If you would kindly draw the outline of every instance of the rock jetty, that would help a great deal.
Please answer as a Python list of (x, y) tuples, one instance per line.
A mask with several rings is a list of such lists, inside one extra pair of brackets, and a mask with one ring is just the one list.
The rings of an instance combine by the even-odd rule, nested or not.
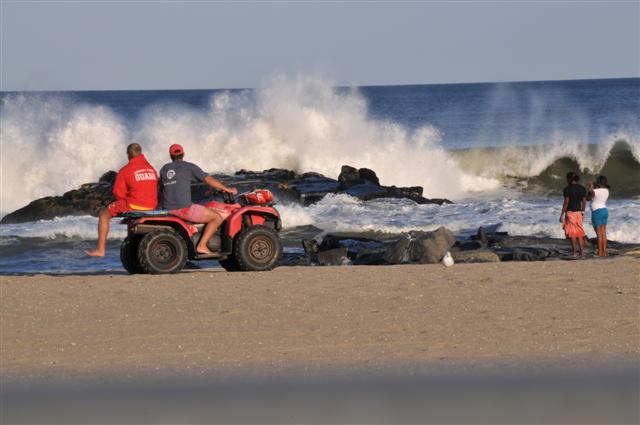
[[(278, 202), (298, 202), (304, 205), (316, 203), (329, 193), (339, 194), (344, 193), (364, 201), (380, 198), (405, 198), (420, 204), (433, 203), (437, 204), (452, 203), (446, 199), (430, 199), (423, 197), (423, 187), (408, 187), (382, 186), (374, 171), (366, 168), (357, 169), (347, 165), (343, 165), (337, 180), (314, 172), (299, 174), (290, 170), (274, 168), (258, 172), (254, 171), (241, 170), (232, 175), (217, 174), (214, 176), (226, 184), (237, 187), (241, 191), (248, 191), (258, 188), (268, 189), (273, 192)], [(6, 215), (0, 223), (9, 224), (52, 219), (56, 217), (84, 215), (97, 216), (100, 209), (113, 201), (112, 188), (116, 173), (111, 170), (102, 176), (98, 182), (83, 184), (80, 188), (69, 191), (60, 196), (50, 196), (38, 199), (19, 209)], [(193, 199), (197, 202), (204, 201), (212, 197), (205, 185), (192, 185)]]

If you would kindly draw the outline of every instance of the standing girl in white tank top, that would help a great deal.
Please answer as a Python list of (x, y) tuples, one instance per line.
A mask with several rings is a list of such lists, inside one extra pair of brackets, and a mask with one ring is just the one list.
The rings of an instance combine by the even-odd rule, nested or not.
[(609, 194), (610, 187), (608, 186), (606, 177), (601, 175), (596, 180), (595, 186), (592, 182), (589, 185), (588, 199), (590, 203), (592, 224), (597, 236), (598, 246), (598, 256), (602, 257), (606, 256), (607, 241), (606, 232), (606, 228), (608, 220), (608, 210), (606, 204)]

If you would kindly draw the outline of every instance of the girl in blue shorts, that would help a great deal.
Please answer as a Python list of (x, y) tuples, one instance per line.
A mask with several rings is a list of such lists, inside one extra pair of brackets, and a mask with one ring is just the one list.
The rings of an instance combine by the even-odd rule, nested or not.
[(606, 230), (608, 219), (608, 210), (606, 206), (606, 202), (609, 196), (610, 187), (607, 183), (607, 178), (602, 175), (597, 177), (595, 184), (590, 182), (588, 190), (588, 199), (590, 202), (592, 224), (597, 236), (598, 248), (598, 256), (602, 257), (606, 256), (607, 241)]

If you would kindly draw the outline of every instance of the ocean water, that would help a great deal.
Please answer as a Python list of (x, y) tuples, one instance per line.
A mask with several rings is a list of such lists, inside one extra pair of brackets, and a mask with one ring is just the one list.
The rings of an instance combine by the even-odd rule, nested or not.
[[(403, 200), (381, 200), (362, 202), (344, 195), (330, 196), (310, 207), (280, 203), (285, 228), (311, 224), (324, 230), (385, 231), (429, 230), (444, 225), (462, 237), (475, 231), (479, 225), (494, 225), (513, 234), (563, 236), (558, 220), (565, 172), (581, 172), (585, 183), (601, 172), (609, 177), (612, 188), (609, 233), (611, 240), (640, 243), (640, 78), (601, 80), (335, 88), (331, 81), (312, 76), (275, 77), (257, 90), (126, 91), (90, 92), (2, 93), (0, 106), (2, 150), (0, 176), (2, 186), (0, 213), (5, 214), (39, 197), (61, 194), (123, 165), (125, 145), (133, 141), (141, 143), (150, 161), (158, 168), (168, 160), (166, 150), (171, 143), (183, 143), (188, 157), (210, 172), (232, 173), (239, 169), (260, 170), (275, 167), (318, 172), (336, 178), (342, 164), (375, 169), (384, 185), (423, 185), (427, 197), (447, 197), (456, 203), (447, 206), (419, 205)], [(114, 223), (110, 236), (111, 254), (104, 260), (84, 259), (82, 250), (94, 244), (97, 219), (90, 217), (67, 217), (49, 221), (0, 226), (0, 272), (86, 272), (120, 269), (116, 248), (126, 229)], [(41, 257), (35, 265), (30, 253), (36, 250)]]

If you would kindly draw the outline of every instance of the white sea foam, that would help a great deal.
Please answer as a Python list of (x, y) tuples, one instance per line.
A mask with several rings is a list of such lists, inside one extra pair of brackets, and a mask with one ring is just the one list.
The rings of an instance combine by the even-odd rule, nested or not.
[[(90, 216), (69, 216), (50, 220), (46, 220), (17, 224), (9, 224), (0, 226), (0, 236), (5, 237), (13, 236), (24, 237), (49, 239), (72, 238), (91, 240), (97, 239), (97, 227), (98, 219)], [(118, 225), (116, 220), (112, 220), (111, 226), (109, 234), (109, 239), (123, 239), (127, 234), (126, 226), (122, 225)]]
[[(291, 227), (306, 224), (312, 224), (326, 231), (341, 231), (360, 232), (373, 230), (394, 233), (416, 230), (429, 231), (444, 226), (456, 233), (463, 235), (474, 234), (479, 226), (499, 225), (499, 230), (517, 235), (547, 236), (560, 238), (564, 237), (561, 225), (558, 221), (561, 204), (555, 201), (518, 199), (472, 200), (450, 205), (418, 205), (406, 200), (385, 199), (363, 202), (345, 195), (329, 195), (316, 204), (303, 209), (297, 206), (279, 206), (284, 226)], [(609, 239), (621, 242), (640, 243), (640, 201), (614, 201), (609, 202), (610, 222), (608, 229)], [(596, 236), (589, 223), (591, 213), (587, 212), (585, 219), (585, 230), (590, 238)]]
[(207, 169), (230, 173), (241, 168), (257, 170), (273, 167), (279, 167), (302, 171), (315, 171), (337, 178), (341, 164), (374, 168), (383, 183), (401, 185), (424, 185), (427, 196), (459, 197), (467, 192), (498, 187), (497, 181), (473, 176), (462, 171), (451, 156), (440, 146), (441, 136), (438, 129), (428, 126), (412, 131), (391, 122), (371, 120), (368, 116), (366, 100), (355, 91), (344, 93), (335, 90), (330, 82), (318, 78), (300, 77), (292, 79), (281, 78), (273, 80), (265, 87), (253, 93), (235, 94), (225, 93), (214, 96), (207, 111), (198, 111), (168, 107), (149, 110), (133, 137), (148, 147), (153, 161), (158, 165), (166, 159), (166, 147), (172, 143), (179, 142), (185, 146), (188, 157), (195, 159)]
[[(548, 236), (562, 238), (564, 233), (558, 220), (561, 203), (552, 201), (519, 199), (471, 200), (449, 205), (418, 205), (408, 200), (385, 199), (363, 202), (347, 195), (327, 195), (319, 202), (308, 207), (292, 204), (277, 204), (282, 217), (284, 229), (311, 224), (325, 231), (344, 231), (353, 232), (376, 231), (395, 233), (417, 230), (429, 231), (444, 226), (460, 235), (474, 234), (479, 226), (499, 225), (499, 230), (516, 235)], [(57, 218), (53, 220), (0, 226), (0, 235), (6, 242), (13, 237), (33, 237), (50, 239), (71, 238), (93, 240), (97, 239), (97, 218), (88, 216)], [(640, 243), (640, 200), (614, 200), (609, 202), (609, 218), (608, 233), (609, 239), (621, 242)], [(126, 228), (113, 219), (109, 239), (123, 239), (126, 235)], [(590, 225), (590, 212), (585, 214), (585, 230), (590, 238), (596, 236)]]
[(0, 130), (1, 151), (0, 176), (1, 184), (0, 211), (6, 213), (39, 197), (59, 194), (87, 182), (95, 181), (106, 170), (116, 168), (122, 161), (127, 138), (126, 128), (110, 110), (100, 106), (74, 105), (62, 99), (24, 94), (5, 97), (0, 112), (1, 123)]
[(441, 134), (436, 128), (427, 126), (411, 131), (395, 123), (369, 119), (366, 100), (355, 90), (343, 93), (334, 89), (331, 82), (319, 78), (301, 77), (295, 78), (275, 78), (256, 92), (222, 93), (212, 97), (208, 109), (198, 110), (177, 106), (154, 106), (143, 112), (139, 121), (127, 129), (123, 120), (104, 107), (75, 104), (50, 96), (20, 94), (5, 97), (1, 109), (2, 171), (2, 203), (0, 210), (5, 213), (41, 196), (60, 194), (86, 182), (95, 181), (105, 170), (118, 168), (125, 162), (124, 147), (131, 141), (140, 142), (152, 163), (158, 167), (168, 161), (167, 147), (173, 143), (181, 143), (187, 151), (187, 157), (209, 171), (232, 172), (242, 168), (254, 170), (279, 167), (302, 171), (317, 171), (336, 178), (342, 164), (375, 169), (384, 184), (424, 185), (426, 196), (457, 198), (471, 191), (487, 190), (499, 186), (496, 180), (479, 177), (463, 172), (452, 157), (440, 146)]

